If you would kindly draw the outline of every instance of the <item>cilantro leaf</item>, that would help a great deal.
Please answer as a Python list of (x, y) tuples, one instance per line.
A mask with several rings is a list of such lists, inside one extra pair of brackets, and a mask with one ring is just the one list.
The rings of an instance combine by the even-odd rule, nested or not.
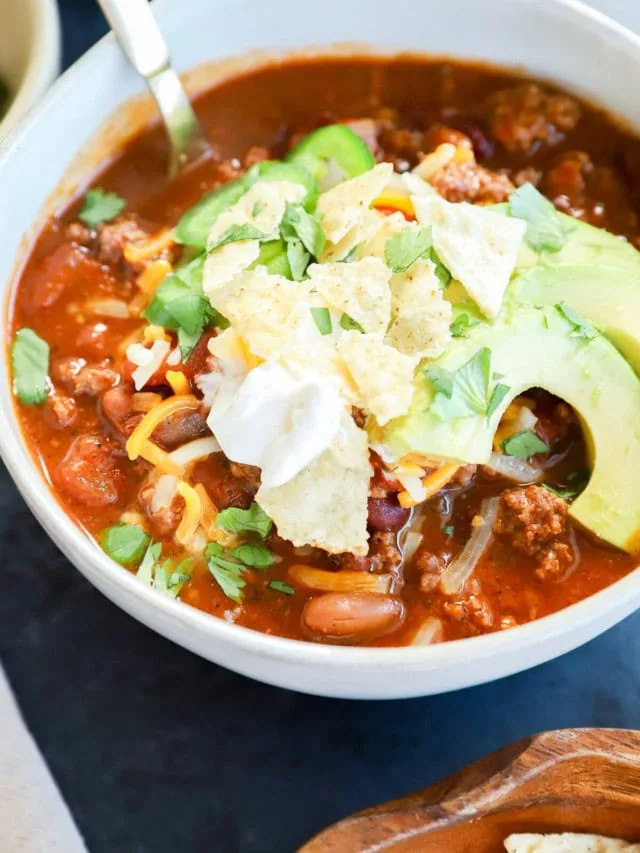
[(448, 287), (451, 281), (452, 277), (449, 271), (442, 263), (435, 249), (431, 248), (428, 255), (429, 259), (434, 263), (436, 268), (435, 271), (436, 277), (439, 279), (440, 285), (443, 289)]
[(565, 246), (570, 229), (565, 224), (553, 204), (547, 199), (531, 184), (527, 183), (520, 187), (510, 196), (509, 207), (511, 215), (524, 220), (527, 224), (526, 239), (530, 247), (537, 252), (557, 252)]
[(549, 453), (551, 448), (534, 433), (530, 430), (525, 430), (509, 437), (501, 443), (502, 449), (506, 455), (522, 459), (527, 459), (532, 456), (542, 453)]
[(467, 313), (460, 313), (453, 321), (450, 326), (450, 331), (453, 338), (466, 338), (468, 330), (480, 324), (481, 321)]
[(572, 333), (573, 336), (587, 340), (595, 339), (599, 333), (593, 324), (586, 321), (566, 303), (560, 303), (555, 306), (560, 315), (569, 323), (573, 330)]
[(295, 594), (295, 589), (289, 585), (282, 581), (278, 580), (273, 580), (269, 582), (268, 586), (275, 591), (280, 592), (287, 595), (291, 595)]
[(311, 307), (310, 310), (315, 323), (318, 329), (322, 335), (328, 335), (332, 333), (332, 325), (331, 316), (328, 308), (324, 307)]
[(286, 253), (292, 280), (297, 281), (301, 281), (304, 277), (311, 258), (311, 256), (304, 246), (301, 240), (296, 238), (286, 241)]
[(436, 365), (427, 366), (425, 373), (433, 384), (438, 392), (442, 393), (448, 397), (452, 395), (455, 378), (455, 375), (449, 371)]
[(387, 240), (385, 247), (385, 262), (388, 268), (394, 273), (403, 273), (420, 258), (425, 256), (432, 246), (432, 235), (430, 229), (424, 228), (417, 230), (406, 226), (402, 231)]
[(150, 542), (147, 547), (139, 567), (136, 573), (136, 577), (148, 586), (153, 586), (155, 573), (156, 564), (162, 552), (162, 544), (158, 543)]
[(324, 232), (317, 216), (308, 213), (304, 206), (299, 204), (295, 205), (288, 202), (286, 206), (285, 213), (280, 226), (281, 236), (287, 242), (298, 239), (310, 255), (317, 258), (322, 254), (326, 240)]
[(545, 483), (540, 484), (545, 488), (560, 497), (566, 500), (570, 500), (576, 497), (582, 493), (586, 487), (589, 481), (590, 473), (588, 469), (584, 469), (579, 471), (574, 472), (567, 477), (567, 482), (566, 486), (560, 487), (555, 487)]
[(47, 392), (50, 348), (48, 344), (31, 329), (26, 327), (19, 330), (16, 334), (11, 352), (14, 392), (21, 402), (26, 405), (35, 405), (43, 403), (47, 397)]
[(143, 557), (147, 548), (150, 538), (138, 525), (121, 523), (103, 531), (100, 537), (100, 543), (105, 553), (115, 561), (123, 565), (137, 564)]
[(227, 551), (219, 543), (210, 543), (205, 550), (205, 555), (209, 571), (226, 596), (237, 603), (241, 603), (243, 596), (243, 589), (246, 585), (243, 575), (246, 568), (243, 564), (227, 557)]
[(266, 538), (270, 532), (272, 527), (272, 521), (260, 506), (254, 501), (247, 510), (231, 507), (220, 512), (217, 517), (217, 525), (228, 532), (233, 533), (255, 533), (262, 538)]
[(100, 223), (112, 221), (125, 209), (126, 201), (117, 194), (107, 192), (100, 188), (96, 188), (88, 191), (84, 197), (83, 206), (78, 216), (81, 221), (90, 228), (95, 229)]
[(345, 313), (343, 313), (340, 321), (340, 325), (345, 331), (354, 330), (364, 334), (365, 332), (364, 328), (355, 320)]
[(251, 224), (233, 224), (216, 239), (207, 245), (207, 252), (209, 253), (231, 243), (248, 240), (265, 240), (268, 236)]
[(510, 388), (498, 385), (489, 396), (489, 389), (491, 378), (491, 351), (487, 348), (482, 348), (472, 358), (453, 373), (435, 365), (427, 367), (425, 372), (437, 391), (429, 409), (442, 420), (447, 420), (481, 414), (493, 413)]
[(445, 536), (450, 537), (453, 535), (454, 531), (454, 525), (452, 524), (448, 524), (444, 526), (443, 525), (442, 532)]
[(275, 558), (272, 552), (264, 545), (260, 543), (245, 543), (236, 547), (230, 552), (230, 556), (240, 561), (246, 566), (256, 569), (261, 570), (268, 568), (274, 564)]
[(494, 388), (489, 401), (486, 415), (488, 420), (490, 419), (512, 388), (502, 383), (498, 383)]

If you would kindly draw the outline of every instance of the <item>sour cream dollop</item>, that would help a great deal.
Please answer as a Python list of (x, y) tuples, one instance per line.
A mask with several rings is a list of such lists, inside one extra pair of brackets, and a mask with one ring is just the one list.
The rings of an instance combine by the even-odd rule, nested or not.
[(225, 454), (230, 460), (259, 467), (262, 472), (262, 486), (273, 488), (283, 485), (291, 480), (330, 447), (337, 434), (345, 404), (331, 383), (310, 372), (304, 372), (294, 376), (276, 361), (267, 361), (249, 373), (228, 405), (221, 411), (214, 405), (208, 419), (208, 424)]

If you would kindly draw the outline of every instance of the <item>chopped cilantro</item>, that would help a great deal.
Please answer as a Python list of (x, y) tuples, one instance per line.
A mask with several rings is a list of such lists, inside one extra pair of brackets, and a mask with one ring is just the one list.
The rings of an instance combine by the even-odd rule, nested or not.
[(250, 224), (233, 224), (216, 239), (207, 245), (207, 252), (212, 252), (222, 247), (231, 243), (248, 240), (265, 240), (267, 235)]
[(254, 501), (249, 508), (245, 510), (233, 507), (228, 508), (220, 512), (217, 517), (217, 525), (221, 528), (232, 533), (255, 533), (263, 539), (270, 533), (272, 525), (272, 521), (260, 506)]
[(317, 258), (321, 255), (325, 245), (325, 235), (319, 220), (316, 216), (307, 212), (303, 205), (287, 203), (284, 216), (280, 225), (281, 236), (287, 243), (298, 239), (310, 255)]
[(573, 472), (567, 477), (567, 482), (566, 486), (560, 487), (555, 487), (546, 483), (542, 483), (543, 487), (560, 497), (566, 500), (571, 500), (581, 494), (589, 483), (590, 473), (588, 469), (584, 469), (579, 471)]
[(360, 242), (351, 248), (347, 254), (338, 262), (343, 263), (351, 263), (357, 260), (357, 254), (364, 244), (364, 242)]
[(117, 194), (107, 192), (100, 188), (96, 188), (88, 191), (85, 195), (82, 208), (79, 214), (79, 219), (90, 228), (95, 229), (100, 223), (112, 221), (125, 209), (126, 201)]
[(300, 239), (291, 239), (286, 242), (286, 254), (291, 274), (292, 281), (300, 281), (304, 278), (306, 271), (311, 259), (311, 256), (304, 246)]
[(361, 333), (365, 332), (364, 328), (355, 320), (345, 313), (343, 313), (340, 322), (340, 326), (345, 330), (353, 330), (358, 331)]
[(522, 459), (527, 459), (532, 456), (543, 453), (549, 453), (551, 448), (534, 433), (530, 430), (525, 430), (509, 437), (501, 443), (502, 449), (506, 455)]
[(103, 531), (100, 538), (101, 547), (109, 557), (122, 565), (130, 565), (137, 564), (143, 558), (149, 542), (149, 536), (138, 525), (121, 523)]
[(440, 285), (443, 289), (448, 287), (451, 281), (452, 277), (450, 272), (442, 263), (435, 249), (431, 248), (429, 252), (429, 258), (435, 265), (435, 273), (440, 283)]
[(330, 312), (327, 307), (311, 307), (310, 310), (315, 323), (318, 329), (322, 335), (328, 335), (332, 333), (332, 324)]
[(226, 596), (237, 603), (242, 601), (243, 594), (242, 590), (246, 585), (243, 574), (246, 569), (245, 565), (228, 557), (228, 553), (219, 543), (210, 543), (205, 550), (205, 554), (209, 571)]
[(455, 338), (466, 338), (467, 336), (468, 330), (480, 324), (481, 321), (467, 313), (460, 313), (453, 321), (450, 326), (451, 335)]
[(388, 268), (394, 273), (403, 273), (420, 258), (425, 256), (432, 247), (432, 237), (431, 230), (426, 228), (415, 229), (410, 227), (405, 227), (402, 231), (387, 240), (385, 248), (385, 262)]
[(278, 580), (273, 580), (269, 582), (268, 586), (275, 591), (280, 592), (287, 595), (292, 595), (295, 593), (295, 589), (289, 585), (282, 581)]
[(264, 208), (264, 203), (259, 200), (255, 202), (252, 211), (252, 218), (256, 218), (259, 214)]
[(569, 231), (553, 204), (547, 199), (531, 184), (527, 183), (516, 190), (510, 197), (509, 206), (511, 215), (524, 220), (527, 224), (526, 239), (531, 248), (537, 252), (556, 252), (562, 249), (566, 243)]
[(440, 419), (447, 420), (479, 414), (486, 414), (489, 407), (489, 387), (491, 376), (491, 351), (487, 348), (483, 348), (465, 364), (453, 373), (433, 365), (426, 369), (426, 374), (438, 391), (429, 409)]
[(171, 559), (166, 559), (163, 563), (159, 562), (162, 551), (162, 544), (158, 542), (149, 544), (142, 561), (136, 573), (136, 577), (146, 585), (172, 598), (176, 598), (185, 583), (189, 580), (193, 567), (193, 562), (191, 558), (184, 559), (176, 567)]
[(238, 546), (231, 551), (230, 556), (241, 561), (245, 565), (260, 570), (268, 568), (275, 563), (275, 558), (272, 552), (264, 545), (260, 543), (245, 543)]
[(565, 303), (560, 303), (555, 306), (560, 315), (569, 323), (572, 328), (572, 336), (588, 340), (592, 339), (598, 336), (598, 330), (590, 323), (586, 321), (576, 312), (569, 306)]
[(494, 388), (490, 398), (487, 410), (487, 419), (490, 419), (512, 388), (502, 383), (498, 383)]
[(442, 532), (445, 536), (450, 537), (453, 535), (454, 531), (454, 525), (452, 524), (448, 524), (444, 526), (443, 525)]
[(21, 402), (26, 405), (35, 405), (43, 403), (47, 397), (47, 393), (49, 362), (49, 345), (30, 328), (21, 328), (16, 334), (11, 352), (14, 392)]

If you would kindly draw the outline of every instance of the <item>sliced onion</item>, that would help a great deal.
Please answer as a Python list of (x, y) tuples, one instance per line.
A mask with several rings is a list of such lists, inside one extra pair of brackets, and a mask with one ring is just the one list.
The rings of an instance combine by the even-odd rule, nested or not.
[(386, 594), (390, 592), (393, 578), (390, 574), (373, 574), (366, 572), (344, 570), (340, 571), (331, 571), (318, 569), (305, 565), (300, 564), (292, 566), (289, 570), (290, 577), (299, 584), (311, 589), (330, 592), (369, 592)]
[(181, 352), (179, 346), (176, 346), (168, 355), (166, 360), (168, 365), (173, 366), (177, 366), (181, 361)]
[(170, 506), (176, 493), (178, 483), (178, 479), (175, 475), (165, 474), (159, 477), (155, 486), (155, 489), (151, 503), (151, 509), (154, 514)]
[(513, 423), (513, 428), (516, 433), (534, 429), (538, 421), (537, 416), (527, 406), (523, 405), (519, 409), (518, 413)]
[(195, 384), (203, 395), (202, 405), (207, 409), (210, 409), (224, 375), (219, 371), (211, 371), (213, 372), (198, 375), (195, 380)]
[(542, 470), (537, 466), (530, 464), (525, 460), (503, 454), (496, 453), (492, 453), (489, 461), (486, 465), (487, 468), (503, 476), (516, 482), (526, 484), (538, 482), (542, 478), (543, 474)]
[(208, 436), (191, 441), (183, 445), (169, 454), (169, 458), (180, 467), (184, 467), (193, 462), (206, 457), (210, 455), (222, 451), (218, 442), (213, 436)]
[(440, 581), (440, 589), (446, 595), (453, 595), (460, 592), (474, 571), (476, 566), (486, 551), (493, 536), (493, 528), (498, 513), (499, 497), (491, 497), (483, 501), (480, 509), (481, 523), (474, 527), (471, 535), (460, 554), (455, 558), (442, 575)]
[(433, 617), (428, 617), (418, 629), (411, 642), (411, 646), (425, 646), (441, 642), (443, 638), (443, 625), (440, 619)]
[(402, 549), (403, 561), (406, 563), (412, 559), (421, 543), (424, 535), (413, 530), (409, 530), (404, 540)]
[(430, 181), (438, 171), (448, 165), (456, 155), (457, 149), (452, 143), (444, 143), (438, 146), (436, 150), (426, 155), (417, 166), (411, 172), (426, 181)]
[(317, 185), (321, 193), (326, 192), (345, 180), (347, 176), (344, 171), (332, 157), (327, 160), (327, 171)]
[(100, 299), (90, 301), (86, 303), (86, 309), (91, 313), (96, 315), (117, 318), (126, 318), (130, 317), (128, 304), (122, 300), (114, 299)]

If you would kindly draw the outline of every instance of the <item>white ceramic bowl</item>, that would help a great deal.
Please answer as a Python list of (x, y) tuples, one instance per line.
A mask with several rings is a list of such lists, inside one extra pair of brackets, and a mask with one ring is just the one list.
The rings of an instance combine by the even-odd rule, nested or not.
[[(221, 665), (272, 684), (320, 695), (356, 698), (399, 698), (443, 692), (506, 676), (551, 659), (587, 641), (627, 616), (640, 605), (640, 570), (594, 596), (556, 614), (506, 632), (424, 648), (378, 649), (333, 647), (275, 638), (228, 624), (143, 587), (136, 578), (109, 560), (69, 519), (54, 500), (26, 450), (13, 411), (9, 380), (0, 383), (0, 452), (28, 504), (55, 542), (93, 584), (130, 614), (172, 640)], [(324, 0), (293, 15), (289, 0), (189, 0), (160, 0), (155, 7), (179, 70), (264, 47), (277, 52), (299, 50), (301, 45), (363, 42), (385, 51), (409, 50), (480, 58), (527, 68), (532, 74), (549, 77), (573, 90), (596, 99), (640, 128), (640, 87), (631, 83), (640, 78), (640, 40), (613, 22), (571, 0), (456, 0), (396, 0), (392, 5), (372, 0)], [(122, 102), (143, 89), (109, 37), (66, 73), (12, 139), (0, 157), (0, 220), (3, 224), (0, 280), (7, 286), (24, 251), (23, 236), (90, 173), (98, 155), (103, 156), (150, 114), (147, 108), (125, 109), (110, 126), (101, 146), (91, 146), (90, 139)], [(218, 73), (211, 70), (191, 76), (193, 87)]]
[(9, 109), (0, 122), (0, 140), (9, 133), (26, 112), (49, 87), (60, 71), (60, 27), (56, 0), (0, 0), (0, 77), (9, 87), (11, 99)]

